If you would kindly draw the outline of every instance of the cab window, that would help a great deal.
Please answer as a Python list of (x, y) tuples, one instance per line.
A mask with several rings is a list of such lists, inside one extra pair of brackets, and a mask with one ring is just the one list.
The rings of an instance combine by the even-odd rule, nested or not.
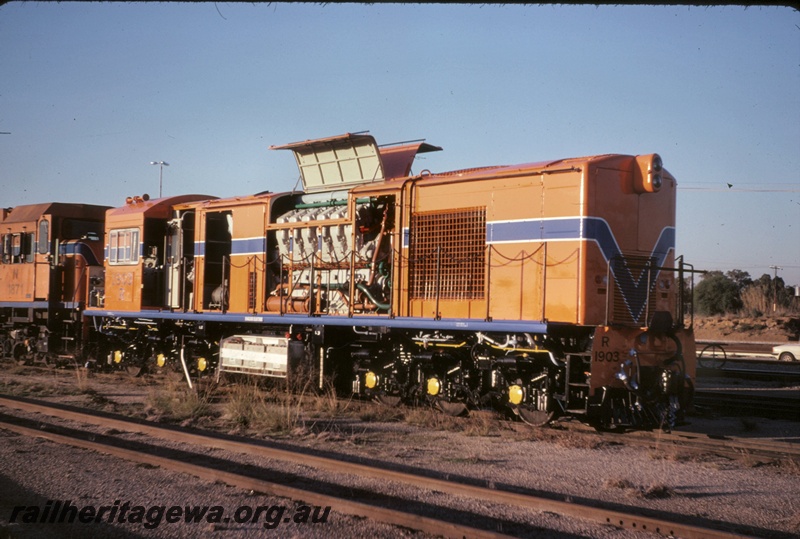
[(2, 253), (2, 262), (6, 264), (31, 263), (34, 261), (35, 237), (35, 233), (29, 233), (24, 232), (20, 233), (9, 233), (2, 237)]
[(139, 259), (139, 229), (118, 229), (111, 231), (109, 235), (108, 254), (109, 265), (134, 265), (138, 263)]
[(22, 233), (23, 248), (23, 252), (24, 262), (30, 263), (34, 262), (35, 248), (36, 242), (34, 233)]
[(45, 255), (49, 253), (49, 222), (44, 219), (39, 223), (39, 232), (38, 245), (37, 250), (39, 255)]

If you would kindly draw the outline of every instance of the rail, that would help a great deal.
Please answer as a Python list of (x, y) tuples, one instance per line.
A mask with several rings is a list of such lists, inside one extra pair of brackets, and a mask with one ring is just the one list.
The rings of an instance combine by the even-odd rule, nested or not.
[[(202, 447), (230, 450), (272, 459), (294, 462), (324, 470), (398, 482), (416, 487), (458, 496), (474, 497), (484, 501), (549, 512), (627, 529), (651, 532), (666, 536), (677, 536), (689, 539), (734, 539), (748, 536), (720, 529), (719, 525), (728, 528), (729, 524), (708, 522), (707, 526), (690, 524), (684, 519), (667, 520), (637, 513), (633, 508), (629, 512), (500, 489), (497, 485), (483, 486), (352, 462), (268, 446), (263, 442), (249, 441), (212, 433), (204, 433), (190, 429), (164, 426), (107, 413), (86, 413), (74, 407), (48, 403), (25, 398), (0, 396), (0, 405), (23, 411), (41, 413), (55, 417), (131, 432), (138, 432), (166, 440), (178, 441)], [(445, 536), (496, 537), (483, 530), (469, 529), (453, 523), (429, 522), (435, 520), (381, 508), (340, 499), (319, 498), (318, 494), (299, 489), (258, 481), (254, 478), (206, 468), (184, 461), (176, 461), (162, 457), (158, 461), (158, 465), (246, 488), (294, 498), (321, 505), (336, 505), (336, 509), (349, 514), (364, 515), (386, 522)], [(154, 465), (154, 456), (140, 451), (121, 450), (117, 456)], [(25, 433), (33, 436), (46, 437), (60, 443), (74, 443), (56, 434), (39, 428), (28, 428)], [(75, 444), (109, 453), (108, 445), (79, 439)]]

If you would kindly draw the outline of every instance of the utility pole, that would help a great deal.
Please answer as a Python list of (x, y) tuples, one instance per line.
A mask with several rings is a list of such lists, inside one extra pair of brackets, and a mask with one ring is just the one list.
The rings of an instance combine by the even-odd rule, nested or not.
[(160, 167), (159, 182), (159, 198), (163, 197), (162, 196), (163, 176), (163, 166), (169, 166), (169, 163), (162, 161), (153, 161), (149, 163), (152, 165), (157, 165)]
[(773, 289), (773, 312), (776, 312), (777, 308), (777, 272), (783, 268), (775, 265), (771, 265), (770, 268), (774, 270)]

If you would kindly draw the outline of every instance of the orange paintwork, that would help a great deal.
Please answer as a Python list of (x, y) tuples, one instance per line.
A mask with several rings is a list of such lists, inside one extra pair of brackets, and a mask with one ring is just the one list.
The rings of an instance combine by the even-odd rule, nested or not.
[(124, 206), (110, 209), (106, 213), (105, 244), (108, 251), (110, 234), (114, 231), (127, 230), (138, 231), (138, 241), (128, 247), (137, 251), (136, 260), (128, 263), (111, 263), (107, 255), (105, 263), (105, 297), (104, 308), (113, 311), (136, 311), (147, 308), (158, 309), (163, 307), (158, 297), (148, 296), (148, 302), (143, 301), (143, 272), (144, 258), (149, 249), (162, 249), (164, 234), (151, 238), (145, 226), (154, 226), (158, 223), (162, 225), (171, 217), (173, 205), (200, 199), (208, 199), (206, 195), (183, 195), (174, 197), (146, 200), (136, 197)]
[[(624, 384), (616, 375), (623, 368), (629, 374), (636, 373), (637, 365), (641, 367), (658, 367), (663, 365), (665, 361), (675, 356), (678, 349), (676, 342), (668, 336), (648, 333), (645, 328), (625, 327), (598, 327), (595, 332), (592, 349), (591, 391), (593, 395), (598, 388), (607, 387), (625, 388)], [(694, 335), (691, 329), (680, 329), (675, 332), (676, 338), (680, 341), (683, 361), (681, 368), (685, 369), (683, 374), (694, 380), (696, 373), (696, 363)]]
[[(266, 312), (268, 296), (276, 289), (278, 271), (265, 271), (275, 232), (307, 230), (325, 226), (347, 226), (355, 245), (357, 230), (356, 200), (388, 200), (393, 206), (393, 222), (386, 223), (384, 245), (391, 245), (389, 312), (397, 316), (546, 321), (595, 326), (614, 321), (615, 309), (629, 309), (632, 325), (645, 325), (652, 310), (674, 310), (676, 287), (672, 273), (662, 271), (654, 281), (648, 281), (646, 271), (634, 266), (610, 271), (609, 265), (614, 255), (639, 256), (665, 266), (673, 265), (676, 181), (664, 170), (661, 188), (648, 184), (654, 156), (606, 155), (503, 167), (492, 167), (371, 182), (308, 200), (345, 199), (349, 208), (346, 218), (281, 223), (275, 220), (295, 208), (302, 194), (263, 194), (215, 200), (189, 199), (139, 202), (109, 212), (107, 230), (131, 227), (144, 239), (143, 219), (154, 215), (165, 220), (179, 212), (195, 212), (194, 245), (193, 297), (186, 307), (195, 311)], [(482, 290), (469, 296), (474, 299), (412, 298), (410, 284), (412, 277), (408, 238), (413, 216), (456, 212), (465, 208), (485, 209), (486, 233)], [(129, 265), (106, 265), (106, 308), (110, 310), (138, 310), (141, 306), (142, 261)], [(615, 307), (611, 298), (632, 286), (655, 298), (650, 304), (624, 295)], [(216, 289), (218, 298), (224, 281), (227, 298), (225, 306), (211, 298)], [(351, 272), (349, 257), (328, 270)], [(353, 280), (338, 273), (337, 282), (351, 281), (349, 295), (353, 295)], [(327, 271), (318, 250), (314, 267)], [(360, 303), (348, 307), (348, 315), (359, 315)], [(368, 260), (356, 261), (358, 267), (368, 268)], [(374, 314), (365, 304), (363, 313)], [(362, 269), (358, 281), (369, 272)]]
[[(612, 237), (601, 237), (601, 241), (614, 240), (622, 253), (650, 254), (663, 230), (674, 226), (675, 181), (665, 173), (664, 187), (657, 193), (638, 194), (633, 189), (634, 178), (642, 175), (642, 164), (630, 156), (600, 156), (512, 167), (487, 168), (419, 177), (406, 183), (403, 192), (405, 202), (403, 227), (410, 227), (410, 212), (446, 211), (466, 207), (485, 206), (487, 224), (533, 227), (519, 241), (489, 241), (488, 267), (488, 312), (485, 299), (453, 302), (440, 301), (439, 314), (443, 317), (485, 317), (487, 312), (492, 319), (544, 320), (591, 325), (603, 324), (605, 318), (605, 295), (608, 287), (602, 283), (608, 272), (608, 263), (595, 238), (576, 229), (562, 238), (557, 229), (536, 237), (535, 227), (575, 218), (607, 223)], [(398, 313), (414, 316), (434, 316), (433, 302), (400, 297)], [(657, 305), (664, 310), (671, 310), (673, 285)], [(671, 251), (664, 263), (671, 265), (674, 256)], [(665, 274), (661, 278), (672, 282), (672, 274)], [(406, 272), (398, 282), (406, 283), (408, 276)]]
[[(107, 207), (81, 204), (55, 203), (44, 203), (17, 207), (3, 212), (0, 227), (0, 236), (11, 237), (10, 244), (21, 245), (21, 234), (31, 238), (25, 242), (30, 252), (26, 255), (13, 256), (13, 252), (5, 253), (0, 266), (0, 302), (18, 302), (51, 301), (80, 302), (85, 301), (85, 289), (71, 289), (72, 280), (64, 275), (76, 272), (72, 262), (80, 257), (65, 257), (56, 261), (58, 255), (55, 251), (57, 245), (63, 245), (66, 241), (79, 239), (89, 229), (102, 230), (102, 217)], [(55, 273), (50, 269), (54, 262), (62, 266), (62, 273)], [(48, 237), (42, 239), (40, 227), (44, 222)], [(84, 244), (91, 245), (92, 240), (82, 240)], [(50, 298), (51, 291), (59, 296)], [(84, 259), (77, 264), (87, 264)], [(51, 283), (51, 276), (58, 281)], [(97, 260), (103, 259), (95, 256)]]
[[(195, 243), (194, 270), (194, 294), (189, 308), (196, 312), (223, 310), (221, 305), (212, 304), (210, 294), (221, 285), (223, 272), (227, 283), (227, 301), (225, 310), (233, 312), (263, 312), (266, 296), (264, 272), (265, 256), (265, 231), (273, 195), (268, 192), (257, 195), (200, 201), (175, 206), (175, 212), (191, 212), (195, 214), (196, 224), (193, 237), (186, 239)], [(224, 271), (219, 268), (210, 269), (209, 264), (221, 265), (221, 254), (209, 254), (209, 221), (212, 214), (222, 215), (229, 224), (216, 224), (218, 228), (230, 228), (229, 246), (223, 248), (225, 255)], [(201, 251), (197, 252), (197, 246), (203, 246)]]

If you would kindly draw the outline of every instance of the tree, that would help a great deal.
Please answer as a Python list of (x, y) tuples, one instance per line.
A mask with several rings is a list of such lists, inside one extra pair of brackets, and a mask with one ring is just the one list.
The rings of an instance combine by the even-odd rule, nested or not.
[(754, 282), (748, 272), (736, 269), (734, 269), (729, 271), (725, 274), (729, 279), (735, 283), (740, 291)]
[(695, 305), (699, 314), (711, 315), (724, 314), (738, 311), (742, 306), (742, 301), (740, 295), (740, 289), (736, 282), (719, 271), (711, 271), (705, 275), (701, 281), (695, 288)]

